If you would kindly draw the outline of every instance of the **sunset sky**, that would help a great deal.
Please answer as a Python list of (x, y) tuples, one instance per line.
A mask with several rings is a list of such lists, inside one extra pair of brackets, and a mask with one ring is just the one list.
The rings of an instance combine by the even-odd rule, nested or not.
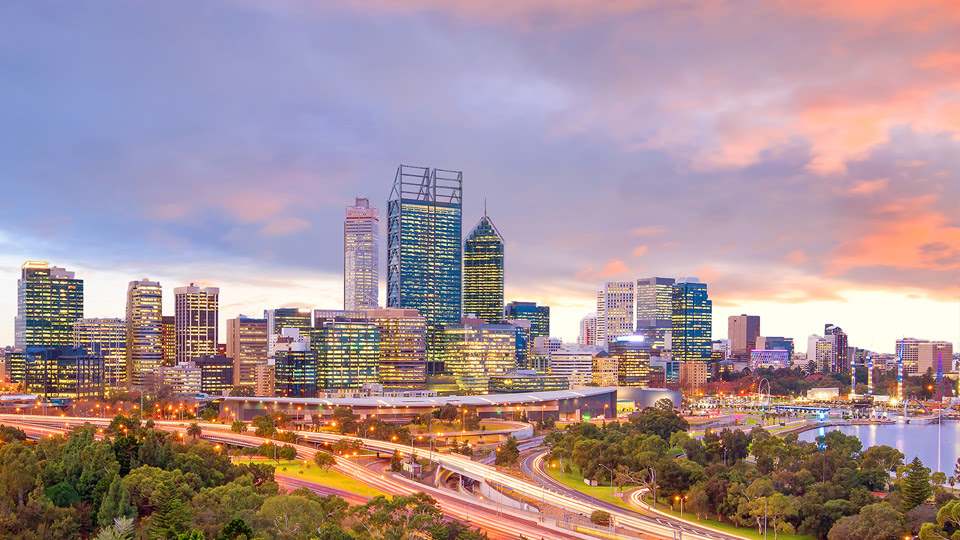
[(383, 211), (398, 163), (464, 171), (464, 234), (477, 223), (486, 197), (489, 214), (506, 239), (506, 299), (539, 301), (553, 307), (554, 334), (573, 340), (579, 318), (595, 309), (594, 292), (602, 280), (695, 275), (708, 282), (714, 302), (714, 338), (726, 337), (727, 314), (759, 314), (762, 334), (795, 336), (803, 352), (806, 336), (834, 322), (850, 333), (850, 344), (892, 353), (894, 339), (903, 335), (960, 342), (960, 4), (951, 1), (727, 2), (560, 0), (488, 0), (53, 2), (33, 0), (0, 3), (0, 346), (12, 343), (18, 271), (24, 259), (46, 259), (86, 279), (86, 316), (122, 316), (127, 281), (147, 276), (162, 281), (171, 315), (173, 288), (194, 281), (221, 287), (221, 319), (287, 305), (335, 308), (342, 305), (342, 218), (354, 196), (366, 196)]

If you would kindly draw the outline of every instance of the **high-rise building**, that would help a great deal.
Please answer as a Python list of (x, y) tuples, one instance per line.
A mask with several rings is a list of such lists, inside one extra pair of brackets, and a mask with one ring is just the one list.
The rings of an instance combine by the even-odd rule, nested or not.
[(617, 386), (618, 382), (618, 358), (605, 353), (599, 353), (593, 357), (592, 383), (597, 386)]
[(300, 331), (302, 335), (306, 336), (313, 327), (311, 311), (306, 309), (288, 307), (284, 308), (269, 309), (264, 311), (264, 317), (267, 322), (268, 346), (268, 354), (271, 359), (274, 355), (277, 337), (281, 335), (281, 331), (285, 328), (294, 328)]
[(379, 330), (379, 380), (385, 387), (401, 389), (423, 389), (426, 384), (426, 321), (416, 310), (410, 309), (386, 308), (366, 311), (366, 317), (375, 324)]
[(549, 373), (553, 375), (562, 376), (569, 380), (571, 387), (583, 386), (592, 383), (594, 358), (599, 352), (596, 347), (565, 344), (549, 353)]
[(632, 334), (634, 330), (635, 285), (633, 281), (608, 282), (598, 291), (597, 300), (597, 345), (603, 348), (607, 347), (610, 341), (620, 336)]
[(103, 360), (104, 368), (103, 381), (105, 388), (113, 390), (127, 387), (127, 326), (124, 320), (117, 318), (85, 318), (74, 322), (74, 347), (84, 349), (90, 356), (100, 356)]
[(6, 377), (11, 383), (25, 383), (26, 353), (22, 350), (13, 348), (9, 348), (4, 351), (4, 369)]
[(254, 369), (255, 379), (254, 396), (274, 396), (276, 392), (275, 383), (275, 364), (257, 364)]
[(376, 323), (368, 320), (363, 312), (358, 313), (345, 311), (339, 313), (333, 312), (322, 317), (319, 309), (315, 314), (315, 327), (310, 336), (311, 349), (317, 356), (317, 389), (331, 390), (342, 389), (358, 389), (367, 384), (379, 382), (380, 334)]
[(846, 333), (839, 327), (828, 322), (825, 326), (825, 333), (824, 338), (831, 343), (831, 351), (830, 371), (837, 373), (847, 373), (850, 371), (851, 361), (848, 349), (848, 338)]
[(730, 354), (735, 358), (742, 361), (750, 358), (750, 352), (756, 348), (757, 339), (760, 335), (760, 316), (742, 314), (728, 317), (728, 335), (730, 350)]
[(533, 344), (530, 337), (532, 328), (531, 321), (524, 319), (505, 319), (504, 323), (508, 324), (514, 327), (516, 332), (516, 364), (518, 369), (524, 370), (529, 368), (529, 358)]
[(216, 355), (218, 340), (218, 325), (219, 289), (214, 287), (200, 287), (192, 283), (188, 286), (175, 288), (175, 322), (176, 344), (176, 359), (178, 363), (192, 361), (203, 356)]
[(581, 319), (580, 324), (580, 329), (578, 337), (578, 344), (592, 346), (596, 345), (597, 323), (597, 315), (592, 313)]
[(672, 301), (672, 320), (670, 341), (673, 359), (681, 361), (707, 361), (711, 358), (712, 336), (712, 302), (709, 298), (707, 285), (693, 278), (678, 280), (674, 287)]
[[(153, 371), (163, 363), (164, 355), (162, 304), (162, 289), (160, 283), (145, 278), (129, 282), (126, 301), (126, 347), (125, 382), (133, 388), (142, 389), (145, 384), (145, 375)], [(107, 385), (110, 386), (110, 368), (107, 367)]]
[(937, 381), (942, 380), (944, 372), (952, 371), (952, 364), (953, 348), (952, 343), (944, 341), (931, 341), (917, 344), (917, 374), (922, 375), (926, 374), (928, 369)]
[(512, 301), (505, 306), (504, 311), (504, 317), (508, 319), (523, 319), (531, 321), (530, 336), (531, 341), (537, 337), (550, 335), (550, 306), (539, 305), (535, 302), (521, 301)]
[(158, 389), (162, 386), (169, 387), (174, 394), (196, 394), (202, 392), (202, 371), (195, 361), (186, 361), (170, 366), (162, 365), (145, 379), (148, 388)]
[(834, 356), (833, 353), (833, 344), (830, 340), (818, 335), (811, 335), (808, 339), (806, 356), (807, 354), (808, 368), (811, 372), (826, 373), (830, 372)]
[(85, 349), (66, 346), (56, 347), (27, 347), (25, 351), (25, 385), (28, 392), (37, 394), (45, 398), (92, 399), (102, 398), (104, 394), (103, 373), (103, 357), (90, 354)]
[(200, 392), (211, 395), (227, 395), (233, 387), (235, 378), (234, 369), (235, 362), (233, 358), (221, 355), (211, 355), (198, 358), (194, 363), (200, 370), (201, 377)]
[(274, 353), (275, 358), (274, 371), (274, 379), (275, 395), (283, 397), (316, 397), (318, 389), (318, 364), (317, 353), (312, 350), (309, 331), (302, 334), (298, 328), (283, 328), (275, 344)]
[(440, 326), (459, 323), (461, 317), (462, 279), (462, 172), (399, 165), (388, 204), (387, 273), (387, 307), (415, 309), (426, 319), (428, 334), (428, 374), (442, 373), (444, 369), (440, 356), (442, 345), (437, 339)]
[(463, 260), (463, 312), (465, 316), (482, 319), (488, 322), (500, 322), (504, 317), (504, 240), (490, 218), (485, 214), (476, 226), (468, 235), (464, 243)]
[(347, 207), (344, 224), (344, 309), (348, 310), (377, 308), (378, 304), (379, 286), (379, 210), (370, 206), (369, 199), (356, 197), (354, 206)]
[(609, 355), (617, 359), (617, 386), (625, 386), (645, 387), (649, 384), (650, 370), (651, 346), (643, 335), (629, 335), (617, 337), (609, 343)]
[(268, 361), (268, 344), (267, 323), (266, 319), (258, 319), (241, 315), (236, 318), (228, 319), (226, 327), (226, 356), (232, 358), (234, 363), (233, 376), (233, 385), (251, 387), (255, 385), (256, 381), (255, 370), (257, 365), (264, 364)]
[(794, 341), (792, 337), (774, 336), (761, 336), (757, 338), (756, 345), (756, 349), (771, 350), (783, 350), (788, 351), (788, 358), (792, 358), (795, 351)]
[(516, 368), (516, 332), (513, 326), (506, 324), (493, 324), (477, 319), (465, 318), (461, 323), (445, 325), (441, 335), (442, 351), (442, 359), (447, 369), (455, 379), (460, 391), (471, 394), (480, 394), (488, 392), (490, 376), (505, 373)]
[(162, 364), (166, 366), (172, 366), (176, 364), (176, 321), (175, 316), (162, 316)]
[(18, 282), (17, 314), (15, 318), (15, 347), (19, 349), (34, 346), (54, 347), (71, 345), (73, 341), (73, 325), (76, 320), (83, 318), (84, 298), (83, 280), (75, 278), (75, 273), (56, 266), (52, 267), (45, 261), (26, 261), (21, 267), (21, 277)]
[(672, 305), (673, 289), (676, 280), (674, 278), (652, 277), (639, 279), (636, 282), (636, 318), (639, 326), (641, 321), (672, 321)]
[(708, 372), (707, 361), (689, 360), (680, 362), (680, 371), (679, 376), (681, 389), (685, 392), (696, 392), (701, 390), (707, 383)]
[(918, 368), (919, 350), (919, 344), (928, 342), (928, 340), (907, 337), (896, 340), (895, 349), (898, 358), (902, 359), (903, 372), (905, 376), (911, 376), (922, 375)]

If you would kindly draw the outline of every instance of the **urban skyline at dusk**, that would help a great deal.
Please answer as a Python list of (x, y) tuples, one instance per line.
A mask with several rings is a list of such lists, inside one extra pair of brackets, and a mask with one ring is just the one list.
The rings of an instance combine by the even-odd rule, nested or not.
[[(581, 317), (594, 310), (596, 288), (604, 281), (660, 276), (696, 276), (711, 286), (714, 337), (725, 337), (728, 314), (760, 314), (763, 334), (792, 336), (799, 345), (829, 322), (843, 326), (855, 345), (887, 353), (903, 335), (960, 342), (960, 229), (957, 222), (957, 126), (950, 99), (957, 91), (955, 12), (932, 3), (922, 16), (886, 5), (740, 8), (591, 6), (522, 2), (497, 16), (462, 2), (323, 6), (292, 2), (266, 7), (242, 3), (194, 12), (172, 40), (155, 25), (182, 20), (188, 4), (167, 3), (136, 9), (115, 7), (108, 18), (88, 7), (58, 7), (61, 19), (13, 4), (0, 8), (4, 19), (18, 22), (4, 40), (0, 60), (18, 73), (17, 84), (0, 87), (2, 115), (21, 126), (0, 144), (5, 192), (0, 220), (0, 345), (12, 344), (16, 281), (24, 259), (44, 259), (74, 271), (86, 281), (86, 317), (123, 317), (127, 282), (147, 277), (164, 285), (164, 313), (172, 313), (173, 289), (194, 282), (222, 289), (221, 319), (283, 306), (342, 307), (342, 222), (344, 208), (364, 196), (381, 212), (380, 303), (385, 303), (385, 210), (397, 163), (421, 164), (464, 171), (464, 236), (487, 210), (505, 239), (505, 298), (550, 305), (553, 333), (572, 342)], [(767, 23), (764, 52), (733, 37), (744, 12)], [(429, 83), (416, 73), (447, 73), (446, 83)], [(884, 46), (885, 39), (909, 34), (909, 46)], [(365, 32), (377, 32), (382, 42), (359, 41)]]

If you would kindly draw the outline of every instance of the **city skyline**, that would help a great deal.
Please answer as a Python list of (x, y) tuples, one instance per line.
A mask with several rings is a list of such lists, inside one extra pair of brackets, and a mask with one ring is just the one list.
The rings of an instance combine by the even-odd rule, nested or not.
[[(384, 212), (396, 163), (422, 163), (464, 171), (463, 222), (478, 222), (484, 199), (506, 239), (505, 298), (550, 305), (554, 334), (572, 342), (601, 282), (656, 276), (696, 276), (710, 285), (714, 337), (725, 336), (727, 315), (759, 314), (766, 334), (789, 336), (801, 345), (828, 320), (844, 328), (854, 345), (891, 353), (895, 338), (909, 336), (960, 342), (960, 232), (955, 211), (960, 196), (957, 129), (946, 100), (957, 83), (953, 13), (933, 6), (922, 15), (886, 5), (835, 10), (768, 5), (760, 14), (777, 22), (761, 32), (768, 50), (758, 52), (728, 34), (746, 19), (734, 5), (705, 11), (657, 6), (640, 9), (522, 3), (498, 16), (457, 3), (423, 3), (406, 6), (231, 6), (179, 29), (176, 41), (147, 30), (155, 21), (182, 20), (189, 7), (172, 2), (135, 9), (117, 7), (108, 23), (95, 11), (59, 5), (65, 16), (55, 22), (19, 5), (0, 8), (4, 20), (15, 21), (1, 60), (20, 67), (17, 84), (0, 86), (0, 112), (23, 126), (0, 146), (5, 211), (0, 214), (0, 287), (12, 292), (23, 260), (44, 259), (85, 279), (85, 317), (122, 317), (126, 282), (148, 276), (164, 285), (164, 314), (172, 315), (173, 288), (195, 282), (222, 288), (220, 330), (229, 318), (287, 304), (320, 309), (342, 306), (342, 210), (359, 195)], [(0, 294), (0, 342), (12, 345), (15, 297)], [(393, 39), (397, 21), (431, 30), (432, 39)], [(682, 25), (703, 22), (698, 34), (657, 31), (660, 14)], [(923, 27), (927, 32), (901, 47), (874, 46), (884, 38)], [(412, 72), (449, 73), (451, 85), (425, 86)], [(58, 212), (35, 212), (31, 203), (58, 201), (71, 201)], [(383, 41), (358, 44), (351, 36), (375, 28)], [(336, 85), (325, 75), (341, 70)], [(255, 74), (271, 72), (269, 85)]]

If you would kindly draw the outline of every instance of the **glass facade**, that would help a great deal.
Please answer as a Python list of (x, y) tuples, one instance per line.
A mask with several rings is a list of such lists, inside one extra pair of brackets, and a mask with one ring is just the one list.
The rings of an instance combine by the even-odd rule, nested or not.
[(25, 382), (26, 353), (21, 350), (8, 350), (4, 352), (4, 359), (6, 375), (12, 383), (21, 383)]
[(268, 344), (267, 323), (265, 319), (252, 318), (241, 315), (236, 318), (227, 320), (227, 328), (226, 355), (234, 360), (233, 382), (234, 386), (244, 386), (253, 387), (256, 381), (255, 370), (257, 365), (266, 363), (268, 358)]
[(28, 392), (35, 393), (48, 399), (55, 398), (77, 399), (86, 398), (102, 398), (104, 390), (103, 379), (103, 358), (86, 353), (85, 349), (70, 347), (27, 347), (26, 352), (26, 388)]
[(176, 364), (176, 343), (175, 320), (175, 316), (162, 316), (162, 352), (163, 358), (161, 363), (165, 366), (171, 366)]
[(461, 316), (462, 213), (462, 172), (402, 165), (398, 168), (388, 205), (387, 274), (387, 307), (416, 309), (426, 321), (428, 332), (428, 374), (443, 372), (443, 367), (437, 349), (441, 344), (436, 338), (440, 327), (447, 324), (457, 324)]
[(676, 283), (673, 290), (672, 304), (673, 306), (671, 340), (673, 359), (681, 361), (707, 361), (711, 358), (712, 340), (712, 302), (709, 298), (706, 284), (690, 280)]
[(232, 358), (220, 355), (202, 357), (196, 360), (196, 365), (200, 371), (200, 391), (210, 395), (225, 395), (233, 388), (234, 374), (234, 362)]
[(649, 384), (650, 370), (650, 356), (651, 346), (643, 336), (638, 335), (616, 337), (609, 345), (609, 356), (616, 358), (616, 381), (618, 386), (634, 386), (645, 387)]
[[(164, 363), (164, 332), (162, 310), (162, 289), (160, 283), (145, 279), (137, 281), (132, 281), (128, 284), (126, 310), (126, 348), (128, 357), (126, 365), (125, 382), (135, 388), (144, 388), (147, 374), (151, 373)], [(110, 385), (110, 369), (108, 365), (107, 370), (107, 384)]]
[(317, 327), (311, 332), (310, 345), (311, 349), (317, 355), (318, 373), (317, 387), (325, 390), (342, 389), (359, 389), (365, 384), (379, 382), (380, 344), (380, 331), (375, 323), (364, 319), (345, 316), (320, 319), (316, 321)]
[(188, 287), (179, 287), (175, 289), (175, 322), (176, 344), (176, 359), (178, 363), (182, 362), (193, 361), (203, 356), (215, 355), (217, 351), (218, 337), (218, 321), (219, 289), (212, 287), (199, 287), (191, 283)]
[(291, 328), (298, 329), (302, 335), (308, 335), (313, 326), (312, 317), (310, 310), (295, 308), (277, 308), (264, 311), (264, 318), (267, 322), (268, 348), (268, 356), (273, 358), (275, 351), (272, 345), (275, 340), (270, 340), (270, 336), (279, 336), (284, 328)]
[(375, 324), (379, 330), (379, 382), (386, 387), (400, 389), (423, 389), (426, 384), (426, 321), (414, 310), (410, 310), (387, 308), (388, 309), (367, 310), (366, 315), (367, 319)]
[(275, 354), (274, 377), (275, 395), (283, 397), (316, 397), (317, 393), (318, 362), (316, 353), (311, 350), (278, 350)]
[(447, 370), (455, 379), (460, 391), (469, 394), (480, 394), (488, 392), (490, 376), (508, 372), (516, 368), (516, 331), (513, 326), (505, 324), (491, 324), (475, 319), (465, 319), (462, 324), (447, 325), (442, 331), (442, 358)]
[(465, 316), (478, 318), (490, 322), (497, 322), (504, 318), (504, 240), (488, 216), (484, 215), (478, 224), (469, 234), (464, 242), (463, 263), (463, 312)]
[(376, 308), (378, 304), (379, 284), (379, 213), (376, 208), (372, 208), (367, 198), (356, 198), (354, 207), (347, 207), (344, 224), (344, 310)]
[(73, 346), (85, 350), (88, 355), (102, 357), (104, 366), (103, 382), (106, 389), (116, 390), (127, 387), (127, 326), (124, 320), (116, 318), (88, 318), (78, 320), (74, 325), (74, 341)]
[(550, 336), (550, 306), (541, 306), (534, 302), (527, 302), (515, 301), (505, 305), (504, 314), (507, 319), (523, 319), (531, 321), (530, 338), (531, 343), (537, 337), (541, 336), (546, 337)]
[(73, 341), (73, 325), (76, 320), (83, 318), (84, 296), (83, 280), (76, 278), (74, 273), (58, 267), (50, 267), (48, 263), (43, 261), (27, 261), (22, 265), (21, 278), (18, 282), (18, 297), (17, 314), (15, 320), (15, 347), (19, 349), (35, 346), (70, 346)]
[(562, 376), (541, 374), (533, 370), (514, 370), (504, 374), (491, 376), (489, 380), (489, 392), (494, 394), (505, 393), (535, 392), (568, 390), (570, 386), (567, 378)]

